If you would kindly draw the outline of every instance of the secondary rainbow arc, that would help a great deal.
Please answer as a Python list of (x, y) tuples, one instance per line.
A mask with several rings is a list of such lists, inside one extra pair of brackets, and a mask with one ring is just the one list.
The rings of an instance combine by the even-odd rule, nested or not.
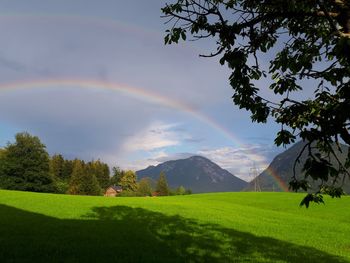
[[(237, 146), (244, 145), (237, 137), (224, 127), (211, 118), (196, 110), (191, 106), (178, 101), (172, 100), (166, 97), (148, 90), (121, 84), (91, 80), (67, 79), (49, 79), (45, 80), (36, 80), (7, 83), (0, 83), (0, 90), (11, 90), (25, 88), (41, 88), (61, 86), (85, 88), (98, 88), (114, 90), (136, 98), (160, 105), (177, 109), (187, 113), (212, 127), (228, 138)], [(123, 30), (129, 32), (151, 36), (151, 37), (159, 33), (157, 32), (141, 28), (133, 25), (129, 25), (113, 19), (108, 19), (97, 17), (57, 14), (59, 15), (37, 14), (28, 15), (24, 14), (0, 14), (0, 19), (8, 20), (31, 19), (67, 19), (90, 23), (94, 23), (103, 26), (112, 27), (118, 30)], [(274, 180), (280, 189), (284, 191), (288, 191), (288, 187), (281, 179), (278, 175), (272, 168), (268, 167), (266, 171)]]

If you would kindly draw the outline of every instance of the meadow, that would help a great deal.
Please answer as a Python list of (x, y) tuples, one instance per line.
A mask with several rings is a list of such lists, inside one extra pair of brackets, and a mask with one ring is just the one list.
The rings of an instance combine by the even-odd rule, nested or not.
[(46, 194), (0, 190), (0, 262), (180, 262), (350, 262), (350, 197), (345, 197), (335, 200), (326, 197), (326, 205), (313, 205), (308, 209), (297, 206), (304, 195), (288, 193), (227, 193), (197, 194), (185, 196), (155, 197), (132, 197), (116, 198)]

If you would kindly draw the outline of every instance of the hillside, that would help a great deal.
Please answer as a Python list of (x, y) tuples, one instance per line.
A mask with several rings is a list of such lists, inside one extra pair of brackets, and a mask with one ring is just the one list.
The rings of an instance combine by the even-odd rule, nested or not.
[(326, 198), (326, 205), (319, 206), (314, 205), (307, 209), (297, 206), (304, 194), (278, 193), (223, 193), (147, 198), (115, 198), (45, 194), (0, 190), (0, 258), (2, 263), (31, 262), (100, 262), (105, 259), (111, 262), (192, 262), (196, 263), (207, 262), (216, 263), (229, 262), (349, 262), (350, 258), (349, 242), (350, 230), (348, 222), (350, 215), (350, 198), (332, 199)]
[[(293, 170), (294, 162), (305, 144), (304, 142), (298, 142), (289, 148), (285, 151), (275, 157), (271, 163), (257, 178), (257, 183), (260, 187), (262, 191), (282, 191), (281, 186), (274, 177), (278, 177), (287, 187), (293, 174)], [(303, 175), (302, 168), (305, 161), (307, 157), (307, 153), (305, 151), (300, 158), (300, 163), (296, 167), (296, 174), (300, 179)], [(344, 160), (347, 154), (348, 149), (345, 145), (341, 145), (341, 152), (334, 148), (337, 153), (337, 157), (341, 160)], [(350, 193), (350, 181), (346, 179), (344, 188), (347, 193)], [(249, 185), (246, 190), (254, 190), (255, 184), (254, 179)], [(309, 182), (313, 185), (317, 184), (314, 182)], [(335, 164), (334, 160), (330, 161)]]
[(154, 180), (158, 179), (160, 172), (165, 172), (170, 187), (175, 188), (181, 185), (195, 193), (214, 192), (218, 192), (239, 191), (247, 186), (247, 182), (233, 175), (208, 159), (200, 156), (192, 156), (191, 158), (175, 160), (165, 162), (156, 166), (151, 166), (143, 170), (136, 171), (138, 178), (149, 177)]

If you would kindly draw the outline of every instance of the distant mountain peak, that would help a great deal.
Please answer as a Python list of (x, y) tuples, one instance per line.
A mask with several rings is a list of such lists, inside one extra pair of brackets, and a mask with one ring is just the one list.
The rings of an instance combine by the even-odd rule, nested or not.
[[(249, 183), (249, 185), (246, 190), (254, 190), (255, 187), (257, 187), (263, 191), (280, 191), (287, 190), (282, 188), (287, 187), (293, 175), (293, 171), (294, 163), (301, 150), (302, 150), (306, 143), (303, 141), (299, 141), (287, 149), (283, 152), (277, 155), (270, 164), (256, 179)], [(296, 174), (298, 178), (304, 178), (303, 174), (302, 169), (307, 157), (307, 150), (301, 156), (299, 162), (296, 166)], [(348, 147), (344, 145), (341, 145), (342, 151), (340, 152), (336, 148), (334, 149), (337, 154), (339, 159), (343, 161), (346, 157)], [(350, 193), (350, 179), (345, 180), (344, 188), (345, 192)], [(309, 181), (312, 186), (316, 186), (319, 182)], [(335, 163), (335, 161), (331, 159), (331, 163)]]
[(175, 188), (181, 186), (181, 185), (192, 190), (194, 192), (216, 192), (239, 191), (248, 185), (246, 181), (236, 177), (207, 158), (199, 155), (195, 155), (184, 159), (174, 160), (167, 161), (156, 166), (150, 166), (145, 169), (136, 172), (138, 177), (138, 178), (149, 177), (154, 180), (158, 179), (160, 172), (165, 172), (170, 187)]

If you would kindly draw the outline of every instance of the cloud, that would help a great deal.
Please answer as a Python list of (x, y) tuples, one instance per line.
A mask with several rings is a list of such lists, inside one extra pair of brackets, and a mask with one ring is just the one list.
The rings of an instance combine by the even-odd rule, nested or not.
[[(85, 90), (70, 88), (65, 89), (61, 88), (44, 90), (40, 89), (36, 90), (22, 90), (10, 92), (3, 92), (0, 98), (0, 121), (11, 124), (20, 130), (24, 130), (39, 136), (47, 146), (50, 153), (61, 153), (69, 157), (76, 157), (88, 159), (95, 158), (103, 158), (103, 155), (109, 155), (117, 153), (126, 138), (147, 126), (152, 121), (152, 117), (156, 109), (154, 105), (144, 104), (119, 94), (111, 94), (107, 91)], [(159, 114), (167, 110), (157, 107)], [(141, 118), (140, 112), (143, 113)]]
[(171, 160), (187, 158), (195, 154), (192, 153), (176, 152), (176, 151), (184, 146), (186, 147), (192, 143), (197, 144), (196, 140), (190, 136), (185, 128), (182, 128), (182, 124), (178, 123), (168, 123), (157, 121), (158, 122), (153, 122), (145, 128), (126, 138), (121, 148), (120, 147), (118, 156), (122, 156), (118, 161), (124, 169), (139, 170), (143, 169), (151, 165), (156, 165)]
[(272, 141), (273, 141), (273, 135), (272, 135), (268, 137), (266, 136), (248, 136), (243, 139), (246, 141), (250, 141), (262, 143), (268, 143)]
[(204, 142), (206, 140), (203, 138), (194, 138), (190, 137), (192, 138), (187, 138), (184, 140), (186, 143), (190, 143), (197, 144)]
[(147, 160), (157, 164), (172, 160), (175, 160), (188, 158), (196, 154), (192, 153), (185, 153), (187, 152), (182, 153), (178, 153), (168, 154), (164, 152), (161, 154), (156, 155), (151, 158), (150, 158)]
[(197, 152), (199, 154), (208, 158), (219, 165), (221, 167), (227, 170), (244, 180), (248, 181), (252, 179), (252, 168), (256, 168), (260, 172), (268, 166), (271, 161), (272, 157), (276, 154), (276, 149), (268, 145), (260, 144), (254, 145), (245, 145), (239, 148), (227, 147), (218, 148), (214, 149), (204, 149)]
[(248, 144), (238, 148), (230, 147), (210, 148), (199, 150), (195, 152), (187, 152), (169, 153), (163, 150), (151, 152), (148, 158), (142, 158), (130, 163), (126, 162), (126, 167), (129, 169), (138, 170), (143, 169), (151, 165), (157, 165), (167, 161), (187, 158), (196, 155), (200, 155), (209, 159), (224, 169), (229, 171), (236, 176), (244, 180), (249, 181), (254, 177), (254, 168), (259, 173), (263, 171), (270, 163), (275, 155), (279, 152), (277, 148), (264, 144)]
[(123, 168), (126, 169), (134, 170), (135, 171), (144, 169), (149, 166), (154, 166), (159, 164), (163, 162), (164, 161), (157, 161), (158, 159), (162, 159), (167, 157), (168, 155), (169, 154), (164, 151), (160, 150), (161, 151), (154, 151), (151, 153), (150, 154), (151, 157), (143, 159), (139, 159), (131, 162), (127, 160), (124, 160), (123, 164)]
[(152, 151), (163, 148), (178, 145), (181, 143), (178, 133), (172, 131), (172, 128), (176, 127), (176, 124), (166, 124), (157, 122), (151, 124), (146, 128), (127, 138), (123, 145), (122, 150), (127, 152), (142, 151)]
[[(5, 20), (0, 25), (0, 30), (4, 31), (3, 40), (0, 44), (0, 75), (1, 83), (25, 82), (37, 79), (85, 79), (100, 80), (121, 83), (142, 88), (145, 93), (160, 94), (174, 100), (179, 100), (198, 110), (221, 99), (220, 93), (215, 86), (226, 83), (226, 79), (216, 78), (212, 67), (218, 68), (216, 63), (204, 61), (200, 64), (196, 51), (177, 46), (170, 48), (163, 45), (162, 32), (159, 39), (145, 37), (141, 35), (86, 21), (65, 20), (58, 17), (39, 19), (23, 16), (25, 17), (12, 20)], [(147, 130), (150, 124), (159, 121), (179, 121), (187, 122), (191, 117), (186, 116), (187, 112), (176, 111), (123, 96), (119, 94), (103, 91), (85, 91), (57, 87), (57, 89), (37, 89), (2, 91), (0, 99), (0, 121), (39, 135), (47, 143), (49, 150), (83, 158), (90, 158), (104, 151), (106, 156), (111, 156), (121, 152), (119, 148), (125, 140), (131, 140), (132, 149), (148, 150), (177, 145), (180, 139), (190, 144), (200, 144), (201, 140), (192, 136), (175, 137), (175, 130), (166, 132), (161, 138), (154, 139), (155, 135)], [(180, 126), (176, 129), (185, 129)]]
[(27, 67), (23, 64), (19, 63), (19, 62), (7, 59), (7, 58), (0, 54), (0, 68), (2, 68), (4, 67), (14, 71), (18, 71), (22, 72), (27, 70)]
[[(60, 9), (51, 3), (43, 5), (28, 5), (24, 11), (22, 6), (12, 1), (5, 13), (16, 13), (16, 8), (12, 10), (11, 5), (17, 6), (22, 14), (31, 9), (33, 14), (46, 13), (50, 10), (55, 14), (76, 13), (81, 17), (77, 19), (69, 19), (59, 15), (39, 17), (32, 15), (3, 20), (0, 26), (0, 30), (3, 34), (0, 44), (0, 75), (1, 83), (25, 82), (40, 79), (77, 79), (103, 81), (124, 84), (141, 88), (146, 93), (165, 96), (171, 100), (181, 101), (186, 105), (216, 119), (219, 124), (225, 123), (234, 134), (248, 136), (247, 129), (242, 129), (242, 116), (247, 114), (231, 106), (231, 92), (228, 82), (229, 71), (219, 65), (216, 59), (209, 60), (197, 57), (200, 50), (191, 47), (192, 43), (188, 42), (184, 45), (164, 46), (162, 23), (156, 13), (160, 11), (158, 2), (148, 3), (136, 10), (133, 6), (141, 3), (124, 2), (122, 10), (118, 3), (113, 2), (113, 9), (97, 3), (82, 7), (86, 3), (80, 0), (73, 12), (71, 4), (60, 4)], [(239, 175), (239, 171), (231, 165), (225, 153), (239, 164), (239, 159), (246, 160), (246, 166), (251, 166), (247, 157), (258, 160), (260, 156), (254, 156), (247, 151), (216, 146), (230, 145), (231, 141), (223, 136), (219, 132), (186, 111), (177, 110), (149, 103), (138, 98), (131, 98), (115, 92), (97, 89), (90, 90), (58, 87), (46, 89), (1, 90), (0, 103), (0, 122), (18, 130), (24, 130), (39, 136), (46, 145), (50, 153), (61, 153), (70, 158), (78, 157), (86, 160), (100, 158), (109, 164), (138, 169), (172, 159), (185, 158), (193, 154), (207, 154), (209, 158), (216, 160)], [(142, 33), (147, 27), (159, 33), (150, 37)], [(122, 25), (128, 21), (136, 26), (139, 30), (130, 30)], [(143, 16), (135, 16), (135, 12), (126, 13), (126, 6), (131, 10), (142, 12)], [(117, 23), (102, 23), (107, 16)], [(94, 15), (95, 19), (84, 19), (84, 15)], [(206, 145), (211, 145), (212, 148), (202, 149)], [(120, 27), (117, 20), (123, 20)]]
[(169, 153), (165, 151), (161, 150), (160, 151), (156, 151), (150, 152), (148, 157), (146, 158), (142, 158), (132, 161), (126, 159), (120, 160), (118, 161), (123, 164), (122, 165), (123, 170), (124, 169), (128, 169), (133, 170), (135, 171), (144, 169), (148, 167), (149, 166), (155, 166), (161, 163), (172, 160), (184, 159), (192, 156), (196, 154), (190, 153)]

